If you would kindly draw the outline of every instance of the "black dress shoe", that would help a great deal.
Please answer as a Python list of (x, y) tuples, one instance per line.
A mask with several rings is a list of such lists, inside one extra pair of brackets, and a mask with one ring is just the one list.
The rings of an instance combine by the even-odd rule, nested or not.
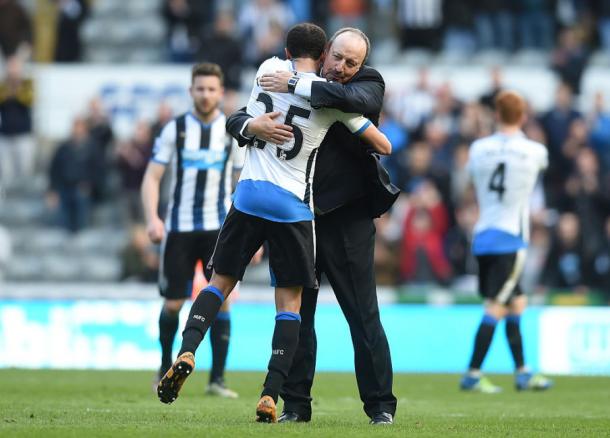
[(393, 415), (385, 412), (381, 412), (373, 415), (370, 421), (370, 424), (375, 425), (380, 425), (393, 424)]
[(278, 419), (278, 423), (291, 422), (308, 422), (310, 421), (310, 417), (305, 417), (301, 415), (296, 412), (290, 411), (284, 411), (280, 416)]

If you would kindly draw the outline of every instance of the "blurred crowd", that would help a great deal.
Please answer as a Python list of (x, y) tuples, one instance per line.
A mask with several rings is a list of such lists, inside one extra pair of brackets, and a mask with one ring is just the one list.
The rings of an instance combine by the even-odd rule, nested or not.
[[(469, 250), (472, 230), (478, 215), (476, 201), (466, 168), (469, 145), (476, 139), (494, 132), (493, 98), (503, 88), (502, 73), (498, 68), (491, 71), (493, 87), (476, 101), (462, 102), (454, 96), (449, 83), (431, 84), (426, 69), (421, 69), (416, 87), (404, 90), (390, 89), (380, 127), (393, 142), (393, 154), (384, 160), (393, 180), (404, 192), (390, 214), (378, 222), (377, 265), (387, 283), (428, 283), (454, 286), (459, 279), (476, 274), (476, 265)], [(591, 290), (610, 291), (610, 113), (599, 92), (592, 107), (583, 113), (576, 109), (573, 90), (567, 83), (559, 83), (553, 107), (538, 115), (531, 110), (524, 131), (527, 136), (546, 145), (549, 152), (550, 165), (540, 181), (531, 202), (532, 216), (531, 243), (524, 281), (529, 288), (543, 292), (545, 288), (585, 292)]]
[[(282, 55), (284, 33), (291, 24), (308, 19), (325, 24), (329, 33), (343, 26), (358, 26), (381, 39), (389, 36), (371, 27), (371, 19), (383, 9), (391, 8), (395, 26), (387, 26), (402, 48), (422, 47), (431, 50), (471, 52), (480, 49), (512, 50), (535, 48), (551, 51), (551, 66), (560, 80), (552, 108), (543, 113), (530, 112), (524, 133), (549, 147), (550, 166), (539, 183), (532, 201), (531, 245), (524, 277), (525, 286), (534, 291), (557, 290), (610, 292), (610, 112), (599, 92), (592, 107), (580, 112), (575, 102), (590, 51), (598, 46), (610, 53), (610, 0), (381, 0), (281, 1), (277, 0), (225, 1), (166, 0), (160, 12), (167, 23), (167, 60), (177, 62), (210, 61), (220, 63), (226, 75), (227, 99), (237, 99), (243, 66), (252, 66), (271, 55)], [(457, 288), (473, 279), (477, 265), (470, 253), (471, 233), (479, 212), (465, 167), (471, 142), (494, 131), (493, 99), (504, 86), (501, 68), (490, 69), (492, 88), (475, 100), (462, 101), (455, 97), (450, 83), (432, 83), (426, 68), (420, 69), (415, 86), (388, 88), (380, 126), (393, 143), (393, 154), (383, 160), (393, 180), (403, 192), (393, 210), (378, 221), (376, 264), (381, 285), (423, 284)], [(24, 185), (34, 173), (37, 159), (48, 180), (45, 202), (51, 222), (75, 234), (91, 225), (92, 212), (100, 206), (113, 205), (119, 213), (112, 219), (132, 236), (123, 253), (123, 278), (155, 281), (159, 255), (146, 239), (138, 190), (158, 131), (174, 116), (168, 103), (160, 103), (155, 121), (137, 121), (130, 139), (118, 139), (102, 100), (92, 99), (86, 112), (73, 121), (71, 134), (56, 147), (48, 159), (37, 158), (32, 119), (34, 85), (23, 68), (31, 50), (32, 29), (27, 11), (18, 0), (0, 0), (0, 45), (5, 59), (0, 86), (0, 192)], [(55, 57), (57, 63), (82, 60), (79, 27), (91, 9), (86, 0), (54, 0), (58, 10)], [(0, 229), (0, 268), (9, 244), (6, 230)]]

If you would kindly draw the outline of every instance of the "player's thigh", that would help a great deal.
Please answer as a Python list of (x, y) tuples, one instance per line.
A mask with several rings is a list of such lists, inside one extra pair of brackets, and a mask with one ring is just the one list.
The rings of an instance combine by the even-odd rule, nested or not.
[(215, 249), (211, 259), (211, 266), (216, 273), (233, 277), (238, 280), (242, 279), (246, 268), (255, 253), (263, 243), (265, 239), (265, 220), (239, 211), (232, 206), (220, 231)]
[(514, 253), (481, 255), (477, 257), (479, 268), (479, 293), (484, 299), (497, 301), (502, 304), (507, 304), (513, 296), (521, 295), (521, 290), (519, 284), (519, 280), (522, 270), (524, 255), (523, 251)]
[(268, 221), (268, 231), (266, 235), (269, 246), (269, 263), (274, 279), (273, 283), (277, 287), (288, 287), (301, 286), (307, 288), (317, 288), (317, 282), (315, 272), (315, 249), (313, 221), (306, 221), (290, 223), (278, 223)]
[(170, 232), (167, 235), (162, 247), (159, 287), (161, 295), (167, 299), (179, 300), (190, 297), (192, 284), (192, 280), (194, 275), (194, 263), (190, 256), (191, 252), (192, 238), (188, 233)]

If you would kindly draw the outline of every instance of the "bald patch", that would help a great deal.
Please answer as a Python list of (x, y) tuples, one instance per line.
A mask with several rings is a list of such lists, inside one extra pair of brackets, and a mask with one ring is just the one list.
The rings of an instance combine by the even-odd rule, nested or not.
[(367, 49), (366, 42), (356, 33), (348, 31), (337, 36), (330, 48), (331, 52), (334, 50), (340, 51), (346, 59), (354, 62), (359, 66), (363, 63), (365, 58)]

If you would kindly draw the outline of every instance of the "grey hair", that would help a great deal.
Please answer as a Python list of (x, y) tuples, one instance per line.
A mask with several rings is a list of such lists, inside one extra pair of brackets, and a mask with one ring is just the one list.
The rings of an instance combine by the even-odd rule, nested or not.
[(366, 50), (365, 57), (362, 63), (364, 65), (368, 59), (370, 51), (370, 41), (368, 37), (364, 32), (357, 28), (351, 27), (345, 27), (338, 30), (333, 34), (328, 43), (328, 47), (330, 48), (337, 37), (342, 34), (349, 32), (353, 33), (360, 37), (364, 41), (366, 46)]

